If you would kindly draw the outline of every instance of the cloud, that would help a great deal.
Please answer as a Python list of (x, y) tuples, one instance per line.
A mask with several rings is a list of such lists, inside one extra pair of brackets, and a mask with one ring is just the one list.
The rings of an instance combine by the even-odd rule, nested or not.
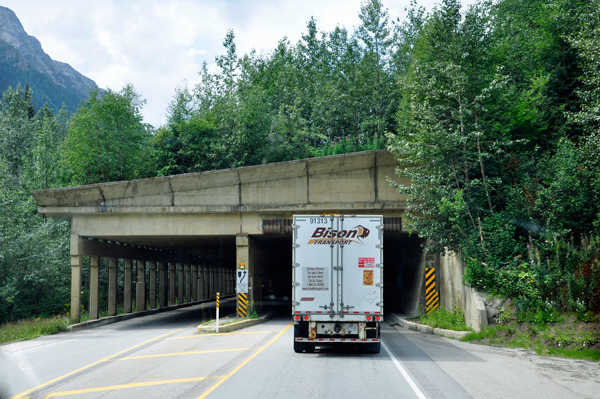
[[(283, 37), (287, 36), (291, 43), (296, 43), (306, 31), (306, 22), (314, 15), (319, 30), (331, 31), (337, 25), (344, 26), (351, 31), (359, 24), (360, 0), (330, 0), (276, 1), (266, 0), (244, 1), (181, 0), (167, 1), (127, 0), (80, 1), (74, 0), (6, 0), (2, 3), (17, 14), (27, 32), (40, 40), (44, 49), (53, 59), (67, 63), (102, 87), (120, 90), (126, 83), (132, 83), (147, 101), (143, 113), (146, 121), (156, 126), (164, 124), (166, 108), (174, 93), (175, 87), (186, 79), (191, 86), (199, 81), (198, 72), (205, 61), (212, 66), (215, 57), (224, 53), (222, 41), (228, 30), (233, 29), (236, 35), (237, 50), (240, 55), (250, 52), (254, 47), (259, 53), (272, 51)], [(389, 8), (391, 19), (404, 15), (404, 8), (410, 1), (384, 1), (384, 5)], [(421, 2), (431, 8), (433, 0)]]

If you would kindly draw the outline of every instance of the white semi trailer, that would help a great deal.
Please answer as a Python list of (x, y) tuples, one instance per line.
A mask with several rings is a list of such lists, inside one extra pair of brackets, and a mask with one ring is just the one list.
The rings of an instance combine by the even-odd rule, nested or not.
[(295, 215), (293, 219), (292, 300), (292, 311), (294, 323), (294, 351), (299, 352), (313, 352), (316, 345), (333, 344), (361, 344), (368, 352), (380, 352), (380, 324), (383, 320), (383, 216), (376, 215)]

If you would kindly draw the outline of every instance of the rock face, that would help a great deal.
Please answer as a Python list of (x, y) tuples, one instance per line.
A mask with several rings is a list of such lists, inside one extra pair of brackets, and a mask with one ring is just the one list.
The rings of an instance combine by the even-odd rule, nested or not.
[[(96, 86), (95, 82), (79, 73), (68, 64), (53, 60), (43, 51), (40, 41), (34, 37), (27, 34), (15, 13), (8, 8), (0, 6), (0, 41), (4, 42), (2, 47), (6, 50), (0, 54), (0, 67), (10, 70), (3, 75), (15, 77), (11, 80), (20, 80), (16, 82), (1, 82), (5, 87), (0, 87), (0, 90), (5, 90), (9, 84), (14, 87), (19, 82), (23, 87), (27, 84), (34, 89), (34, 98), (38, 97), (51, 98), (57, 95), (63, 96), (68, 92), (77, 99), (63, 99), (69, 109), (69, 104), (75, 104), (89, 96), (89, 89)], [(39, 93), (50, 90), (57, 94), (52, 96), (48, 93)], [(12, 51), (5, 51), (11, 47), (15, 48), (17, 55)], [(61, 103), (52, 105), (59, 108)], [(51, 85), (57, 85), (53, 89)]]

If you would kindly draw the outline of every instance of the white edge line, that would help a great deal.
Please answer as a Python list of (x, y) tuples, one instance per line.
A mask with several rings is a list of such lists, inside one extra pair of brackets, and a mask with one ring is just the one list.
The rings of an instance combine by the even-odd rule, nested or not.
[(419, 399), (426, 399), (425, 395), (422, 393), (415, 383), (410, 377), (403, 367), (383, 341), (381, 341), (381, 344), (390, 357), (393, 362), (397, 368), (408, 383)]

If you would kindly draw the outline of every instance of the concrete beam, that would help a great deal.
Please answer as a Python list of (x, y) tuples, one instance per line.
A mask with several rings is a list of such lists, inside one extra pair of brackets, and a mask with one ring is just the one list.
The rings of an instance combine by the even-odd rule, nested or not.
[[(113, 257), (121, 259), (143, 259), (166, 262), (172, 261), (193, 262), (197, 262), (202, 258), (198, 256), (178, 253), (173, 253), (166, 251), (162, 251), (144, 248), (141, 248), (113, 243), (108, 243), (95, 240), (80, 239), (78, 250), (83, 255), (90, 256)], [(203, 261), (209, 262), (214, 260), (207, 259), (203, 259)]]
[[(41, 214), (70, 220), (76, 215), (124, 216), (130, 214), (162, 214), (169, 215), (226, 214), (280, 212), (304, 213), (341, 211), (354, 212), (369, 210), (406, 210), (405, 199), (387, 181), (388, 177), (405, 185), (410, 185), (410, 181), (399, 181), (396, 177), (395, 170), (398, 165), (392, 154), (386, 151), (368, 151), (360, 153), (348, 154), (271, 164), (158, 178), (47, 190), (40, 190), (32, 192), (39, 206), (38, 210)], [(75, 224), (74, 232), (87, 235)], [(253, 233), (248, 227), (244, 226), (242, 231)], [(181, 231), (173, 234), (186, 234)], [(232, 233), (228, 231), (218, 234)], [(126, 226), (122, 231), (127, 232)]]

